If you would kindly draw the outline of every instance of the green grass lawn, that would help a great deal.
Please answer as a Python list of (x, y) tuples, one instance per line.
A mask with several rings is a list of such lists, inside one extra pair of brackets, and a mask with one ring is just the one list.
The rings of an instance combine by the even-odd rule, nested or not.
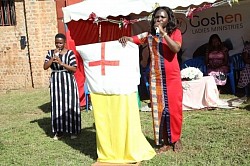
[[(80, 135), (77, 139), (73, 140), (67, 137), (58, 141), (52, 139), (49, 104), (49, 89), (36, 89), (27, 91), (12, 91), (6, 94), (0, 94), (0, 166), (21, 165), (25, 166), (32, 165), (55, 165), (66, 166), (70, 165), (74, 166), (78, 165), (85, 166), (89, 166), (97, 161), (96, 149), (95, 130), (93, 126), (94, 120), (93, 115), (93, 111), (87, 112), (82, 112), (82, 131)], [(179, 165), (186, 166), (217, 166), (221, 165), (226, 166), (245, 166), (250, 165), (250, 105), (244, 104), (239, 107), (241, 108), (229, 109), (202, 110), (184, 111), (183, 131), (182, 135), (183, 151), (179, 153), (170, 152), (155, 156), (151, 161), (142, 161), (141, 166), (167, 166), (165, 165), (175, 166)], [(142, 129), (149, 142), (154, 146), (153, 135), (152, 121), (150, 112), (140, 112), (141, 118)], [(231, 96), (221, 96), (225, 98)]]

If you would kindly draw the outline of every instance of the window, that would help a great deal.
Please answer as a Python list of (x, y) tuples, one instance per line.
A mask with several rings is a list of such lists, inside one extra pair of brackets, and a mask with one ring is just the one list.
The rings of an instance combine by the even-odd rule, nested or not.
[(14, 1), (16, 0), (0, 0), (0, 26), (11, 26), (16, 25), (16, 18), (15, 9), (15, 5)]

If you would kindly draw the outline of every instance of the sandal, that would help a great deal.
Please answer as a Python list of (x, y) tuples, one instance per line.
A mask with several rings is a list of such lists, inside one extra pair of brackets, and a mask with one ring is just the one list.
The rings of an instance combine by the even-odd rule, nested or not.
[(54, 140), (58, 140), (62, 138), (63, 134), (64, 133), (58, 132), (60, 133), (56, 133), (53, 138)]
[(170, 147), (172, 146), (167, 145), (163, 145), (162, 147), (156, 150), (156, 153), (159, 154), (164, 153), (172, 148)]
[(182, 145), (181, 140), (179, 140), (173, 144), (173, 151), (176, 152), (180, 152), (182, 149)]

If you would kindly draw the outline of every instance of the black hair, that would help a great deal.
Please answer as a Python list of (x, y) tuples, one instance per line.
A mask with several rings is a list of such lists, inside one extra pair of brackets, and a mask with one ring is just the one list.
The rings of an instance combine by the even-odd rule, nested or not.
[(55, 35), (55, 39), (60, 38), (64, 39), (65, 40), (66, 40), (66, 36), (64, 34), (60, 33), (59, 33)]
[(220, 43), (222, 43), (220, 38), (218, 34), (212, 34), (209, 39), (209, 45), (212, 45), (212, 40), (216, 38), (218, 39)]
[(222, 49), (224, 46), (221, 40), (221, 39), (218, 34), (212, 34), (209, 39), (208, 46), (208, 51), (209, 51), (213, 50), (212, 43), (213, 38), (214, 39), (218, 39), (220, 44), (219, 47), (219, 49)]
[(169, 35), (172, 34), (172, 33), (177, 27), (176, 19), (173, 12), (169, 7), (163, 6), (161, 7), (157, 7), (154, 11), (152, 15), (151, 24), (150, 22), (151, 28), (151, 34), (154, 35), (156, 34), (155, 27), (154, 29), (155, 20), (154, 22), (155, 16), (155, 14), (158, 12), (156, 11), (162, 10), (166, 11), (166, 12), (168, 16), (168, 22), (166, 26), (166, 31)]

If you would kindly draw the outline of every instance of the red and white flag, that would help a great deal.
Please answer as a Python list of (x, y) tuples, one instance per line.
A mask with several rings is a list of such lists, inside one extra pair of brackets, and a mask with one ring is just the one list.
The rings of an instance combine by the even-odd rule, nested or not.
[(137, 45), (128, 41), (127, 46), (123, 47), (121, 46), (123, 45), (116, 40), (107, 42), (84, 45), (80, 46), (76, 46), (76, 50), (78, 51), (82, 58), (84, 63), (84, 68), (89, 89), (91, 93), (106, 94), (129, 94), (137, 91), (137, 86), (140, 82), (139, 55), (139, 49)]

